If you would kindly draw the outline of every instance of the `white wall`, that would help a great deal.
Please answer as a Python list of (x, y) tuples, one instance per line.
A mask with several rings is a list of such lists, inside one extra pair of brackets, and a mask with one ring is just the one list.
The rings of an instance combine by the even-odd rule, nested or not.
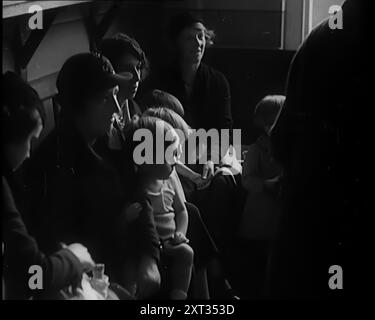
[(312, 3), (312, 13), (311, 17), (312, 19), (311, 24), (312, 28), (313, 28), (328, 17), (329, 17), (329, 8), (334, 5), (338, 5), (340, 6), (343, 4), (344, 0), (310, 0)]
[[(56, 88), (55, 83), (58, 72), (67, 58), (77, 53), (89, 51), (89, 40), (83, 20), (83, 13), (87, 8), (85, 7), (81, 8), (74, 6), (59, 9), (59, 13), (31, 59), (27, 67), (27, 76), (26, 80), (37, 90), (43, 101), (47, 117), (46, 126), (42, 134), (42, 138), (50, 132), (54, 126), (52, 101), (51, 97), (56, 93)], [(20, 18), (28, 19), (26, 15), (25, 17), (19, 17), (3, 19), (3, 48), (2, 71), (3, 73), (9, 70), (15, 71), (15, 55), (12, 49), (12, 42), (14, 41), (15, 29)], [(100, 4), (98, 8), (98, 15), (97, 19), (100, 19), (109, 6), (109, 1)]]
[(302, 41), (302, 33), (303, 27), (302, 29), (303, 17), (303, 0), (285, 0), (285, 21), (284, 44), (284, 49), (289, 50), (297, 50)]

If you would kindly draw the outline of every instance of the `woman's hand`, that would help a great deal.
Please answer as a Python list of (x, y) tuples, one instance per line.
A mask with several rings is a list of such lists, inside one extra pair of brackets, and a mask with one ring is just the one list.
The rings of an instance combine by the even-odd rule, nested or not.
[(209, 160), (204, 166), (203, 168), (202, 177), (204, 179), (209, 179), (213, 176), (214, 172), (214, 165), (213, 161)]
[(95, 265), (95, 263), (91, 257), (91, 256), (86, 247), (85, 248), (82, 244), (76, 243), (74, 243), (67, 246), (62, 246), (65, 248), (69, 250), (75, 255), (82, 265), (85, 270), (91, 270)]

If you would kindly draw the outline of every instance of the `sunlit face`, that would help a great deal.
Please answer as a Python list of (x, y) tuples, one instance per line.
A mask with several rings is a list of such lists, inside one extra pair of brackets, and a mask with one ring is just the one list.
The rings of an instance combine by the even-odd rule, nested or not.
[(88, 129), (93, 136), (98, 137), (105, 135), (110, 129), (112, 122), (112, 118), (114, 113), (119, 111), (119, 105), (117, 99), (117, 95), (119, 90), (117, 85), (116, 87), (109, 89), (97, 94), (88, 101), (88, 105), (84, 114), (83, 117), (84, 120)]
[(7, 146), (6, 152), (12, 168), (14, 170), (18, 169), (26, 159), (30, 157), (31, 146), (34, 139), (38, 139), (42, 131), (43, 127), (42, 121), (38, 111), (35, 111), (38, 121), (37, 125), (27, 137), (18, 142), (13, 143)]
[(199, 63), (203, 57), (206, 45), (205, 30), (205, 26), (201, 23), (196, 23), (191, 26), (184, 29), (180, 34), (177, 40), (179, 52), (182, 59), (188, 62), (193, 63)]
[(130, 73), (132, 76), (132, 80), (125, 80), (121, 82), (119, 87), (120, 89), (120, 96), (126, 99), (133, 99), (137, 92), (141, 78), (142, 65), (141, 61), (131, 54), (126, 54), (128, 55), (123, 56), (116, 66), (116, 73), (121, 76), (122, 74), (126, 75)]

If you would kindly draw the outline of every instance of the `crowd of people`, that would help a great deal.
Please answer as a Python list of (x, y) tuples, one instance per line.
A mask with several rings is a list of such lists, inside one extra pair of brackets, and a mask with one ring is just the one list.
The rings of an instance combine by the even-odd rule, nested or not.
[[(286, 96), (270, 94), (259, 102), (252, 117), (257, 139), (247, 150), (240, 174), (217, 174), (224, 163), (214, 161), (214, 153), (221, 148), (208, 143), (203, 149), (194, 150), (193, 158), (198, 159), (205, 153), (207, 161), (192, 163), (181, 160), (181, 153), (192, 154), (186, 143), (192, 138), (192, 129), (232, 129), (230, 85), (223, 74), (202, 61), (206, 49), (213, 43), (214, 33), (198, 18), (187, 12), (171, 19), (169, 39), (176, 50), (169, 69), (159, 75), (153, 75), (157, 85), (143, 96), (135, 98), (144, 78), (151, 72), (145, 52), (135, 39), (121, 33), (102, 41), (95, 52), (77, 54), (67, 59), (60, 70), (56, 81), (58, 112), (54, 129), (30, 155), (32, 142), (39, 137), (46, 121), (43, 105), (36, 91), (15, 73), (8, 71), (3, 76), (2, 129), (3, 238), (3, 296), (7, 299), (83, 299), (88, 297), (87, 282), (98, 292), (97, 284), (104, 286), (106, 294), (93, 297), (107, 299), (239, 299), (230, 284), (236, 261), (231, 254), (240, 251), (239, 257), (247, 256), (251, 263), (243, 279), (254, 298), (307, 295), (324, 296), (327, 289), (320, 284), (328, 277), (317, 280), (322, 268), (327, 268), (328, 252), (347, 252), (350, 235), (324, 233), (335, 220), (337, 209), (333, 208), (343, 189), (338, 181), (342, 178), (335, 152), (343, 152), (343, 142), (337, 143), (334, 137), (336, 128), (342, 133), (346, 124), (336, 123), (335, 112), (347, 112), (348, 99), (336, 96), (345, 90), (344, 83), (334, 84), (335, 88), (329, 90), (329, 79), (320, 78), (319, 64), (331, 65), (331, 57), (346, 44), (358, 41), (354, 34), (361, 31), (357, 19), (361, 13), (358, 2), (347, 0), (344, 6), (344, 18), (352, 14), (342, 33), (334, 32), (324, 23), (312, 32), (295, 56), (289, 74)], [(170, 136), (163, 143), (163, 162), (139, 163), (134, 155), (144, 141), (134, 138), (141, 128), (152, 132), (151, 153), (155, 156), (160, 145), (157, 136)], [(41, 266), (43, 287), (38, 290), (31, 290), (29, 268), (34, 265)], [(299, 286), (300, 273), (292, 273), (301, 266), (312, 273), (310, 287)], [(339, 81), (357, 78), (353, 74), (357, 69), (347, 60)], [(335, 93), (328, 102), (321, 98)], [(320, 240), (314, 240), (314, 232), (319, 232)], [(97, 279), (98, 267), (102, 274), (99, 283)], [(103, 276), (102, 263), (109, 278)], [(327, 259), (316, 258), (319, 253)]]

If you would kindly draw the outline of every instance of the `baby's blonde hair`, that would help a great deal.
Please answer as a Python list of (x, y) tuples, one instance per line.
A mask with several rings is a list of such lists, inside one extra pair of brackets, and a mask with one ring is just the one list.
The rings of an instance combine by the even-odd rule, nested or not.
[(263, 120), (268, 119), (272, 119), (270, 129), (272, 130), (275, 125), (276, 124), (283, 107), (285, 100), (285, 96), (283, 95), (266, 95), (256, 106), (254, 112), (254, 118), (260, 118)]

